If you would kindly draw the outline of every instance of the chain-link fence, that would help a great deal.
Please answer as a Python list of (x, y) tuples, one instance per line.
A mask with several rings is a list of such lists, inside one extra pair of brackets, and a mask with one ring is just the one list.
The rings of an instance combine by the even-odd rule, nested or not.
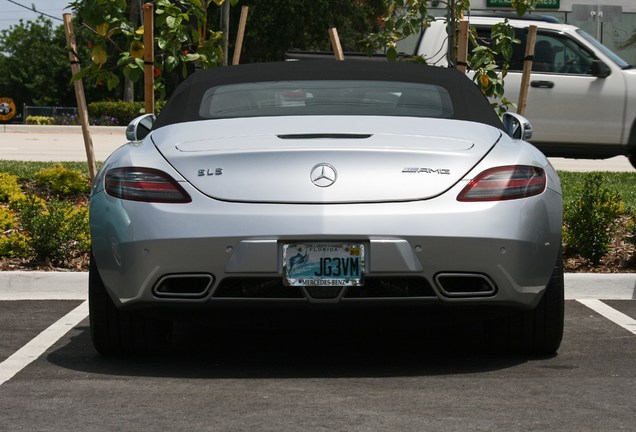
[(30, 116), (46, 116), (50, 117), (57, 116), (70, 116), (77, 115), (77, 107), (36, 106), (31, 106), (23, 105), (23, 118), (25, 119)]

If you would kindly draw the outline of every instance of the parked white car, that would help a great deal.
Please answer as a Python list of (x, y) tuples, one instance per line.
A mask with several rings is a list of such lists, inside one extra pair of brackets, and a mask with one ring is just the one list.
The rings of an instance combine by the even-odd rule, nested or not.
[[(593, 158), (605, 158), (625, 154), (636, 167), (636, 69), (584, 31), (574, 26), (561, 23), (550, 17), (533, 16), (525, 19), (508, 19), (522, 43), (515, 46), (511, 68), (505, 79), (506, 97), (516, 103), (520, 89), (528, 26), (533, 25), (538, 27), (536, 44), (526, 110), (524, 114), (533, 124), (534, 130), (531, 142), (549, 156), (561, 156)], [(446, 48), (448, 39), (445, 19), (439, 18), (418, 37), (408, 40), (401, 50), (408, 54), (418, 54), (427, 59), (429, 64), (447, 67)], [(479, 35), (487, 38), (493, 25), (502, 21), (503, 17), (479, 16), (470, 16), (470, 24), (476, 28)]]

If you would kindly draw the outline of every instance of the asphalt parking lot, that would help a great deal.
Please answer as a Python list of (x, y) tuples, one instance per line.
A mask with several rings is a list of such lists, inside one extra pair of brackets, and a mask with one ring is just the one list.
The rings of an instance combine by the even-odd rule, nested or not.
[[(636, 275), (566, 275), (566, 319), (564, 340), (557, 357), (541, 358), (495, 354), (487, 351), (479, 328), (445, 321), (429, 327), (391, 330), (364, 330), (329, 326), (307, 329), (290, 320), (289, 328), (267, 329), (252, 324), (249, 316), (240, 330), (182, 323), (175, 328), (176, 338), (169, 352), (155, 357), (101, 358), (91, 346), (87, 314), (85, 273), (52, 274), (25, 272), (0, 272), (0, 431), (153, 431), (157, 430), (226, 431), (636, 431)], [(64, 134), (54, 128), (44, 133), (5, 128), (0, 137), (0, 156), (4, 159), (45, 160), (85, 160), (85, 151), (79, 133)], [(553, 159), (556, 169), (628, 171), (633, 169), (622, 156), (605, 162)], [(123, 140), (123, 128), (96, 130), (94, 141), (97, 160), (104, 160)]]
[(152, 357), (101, 358), (91, 346), (88, 327), (84, 273), (56, 276), (39, 273), (6, 275), (0, 281), (0, 430), (61, 431), (119, 430), (304, 431), (491, 431), (495, 430), (606, 431), (633, 430), (636, 411), (636, 275), (566, 275), (566, 321), (564, 341), (557, 357), (539, 358), (494, 354), (484, 349), (478, 330), (446, 322), (422, 329), (398, 329), (389, 332), (330, 328), (306, 330), (295, 326), (274, 331), (268, 329), (234, 330), (184, 323), (177, 326), (175, 342), (168, 353)]

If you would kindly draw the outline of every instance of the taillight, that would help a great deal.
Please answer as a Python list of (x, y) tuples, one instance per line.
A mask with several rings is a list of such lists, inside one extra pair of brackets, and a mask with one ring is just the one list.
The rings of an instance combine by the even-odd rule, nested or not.
[(541, 168), (530, 166), (518, 165), (520, 166), (506, 166), (489, 169), (481, 173), (468, 183), (468, 184), (457, 197), (458, 201), (469, 201), (467, 202), (509, 200), (528, 197), (540, 194), (545, 190), (546, 184), (546, 178), (545, 171)]
[(127, 167), (123, 168), (115, 168), (108, 171), (105, 177), (105, 189), (106, 193), (114, 197), (128, 200), (148, 202), (171, 203), (186, 203), (191, 202), (191, 198), (183, 188), (172, 178), (167, 174), (159, 170), (148, 168)]

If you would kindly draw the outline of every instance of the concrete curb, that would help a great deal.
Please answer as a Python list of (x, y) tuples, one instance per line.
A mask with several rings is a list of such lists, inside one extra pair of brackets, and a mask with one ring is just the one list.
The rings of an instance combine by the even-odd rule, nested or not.
[[(0, 273), (0, 301), (13, 300), (82, 300), (87, 299), (88, 272), (48, 272), (26, 271), (6, 271)], [(636, 300), (636, 273), (603, 274), (589, 273), (565, 273), (565, 296), (567, 300), (578, 299), (629, 300)]]
[[(0, 127), (0, 133), (23, 133), (64, 134), (75, 134), (82, 135), (82, 130), (80, 125), (34, 125), (12, 124), (7, 124)], [(91, 133), (100, 134), (116, 135), (124, 140), (126, 126), (99, 126), (91, 125), (90, 128)]]
[(607, 300), (618, 299), (627, 299), (631, 300), (636, 299), (636, 273), (620, 273), (616, 274), (598, 273), (565, 273), (565, 295), (566, 299), (603, 299)]
[(30, 271), (6, 271), (0, 273), (0, 301), (5, 300), (82, 300), (87, 298), (88, 272), (52, 272)]

